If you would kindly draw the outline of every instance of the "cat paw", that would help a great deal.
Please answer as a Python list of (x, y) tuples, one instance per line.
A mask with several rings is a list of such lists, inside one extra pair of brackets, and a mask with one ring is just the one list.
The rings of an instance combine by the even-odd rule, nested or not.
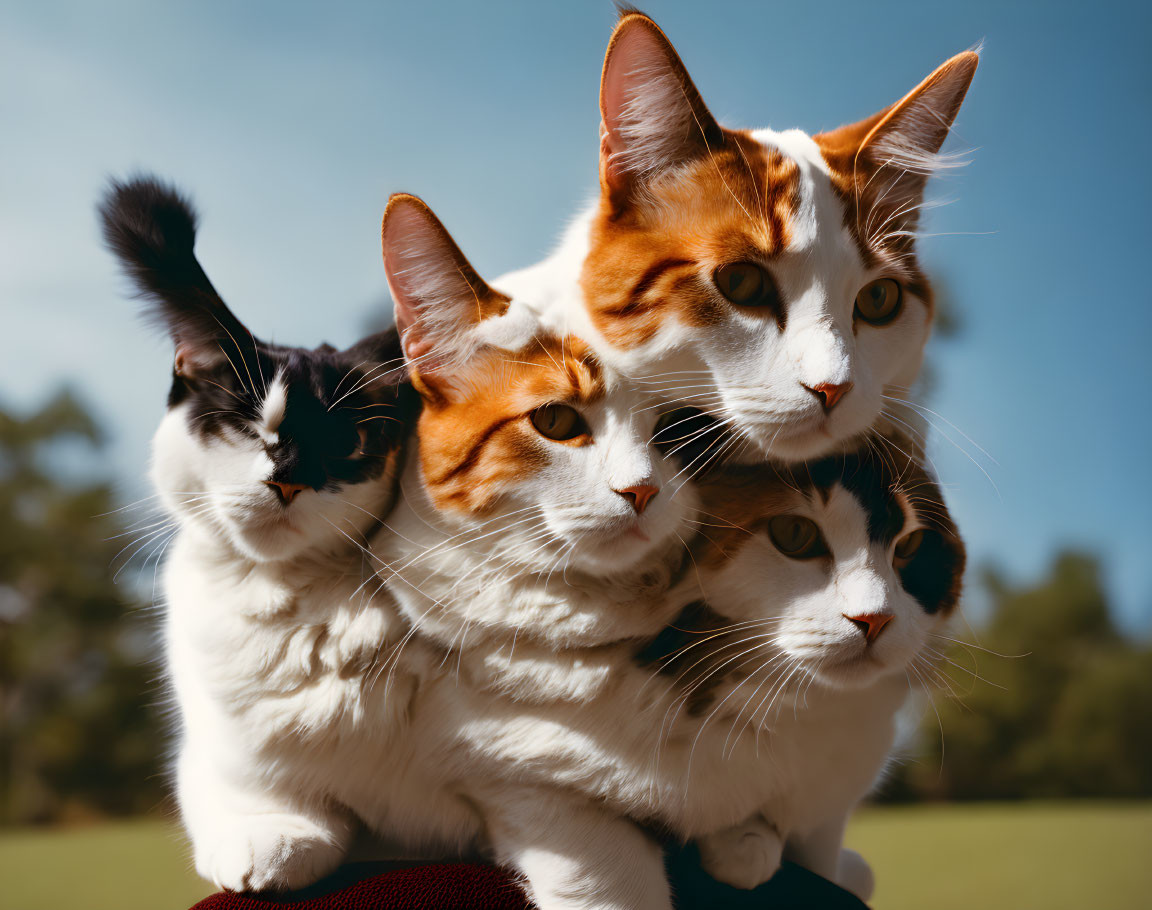
[(301, 816), (276, 813), (234, 818), (232, 828), (221, 832), (211, 843), (197, 843), (195, 863), (198, 873), (221, 888), (232, 891), (292, 890), (307, 886), (335, 870), (345, 856), (346, 846), (341, 838)]
[(777, 830), (760, 817), (700, 839), (698, 843), (703, 869), (716, 880), (740, 889), (750, 890), (769, 880), (780, 867), (783, 843)]
[(867, 861), (856, 851), (844, 848), (839, 855), (836, 879), (836, 883), (852, 893), (866, 903), (871, 897), (874, 890), (874, 876), (871, 868)]

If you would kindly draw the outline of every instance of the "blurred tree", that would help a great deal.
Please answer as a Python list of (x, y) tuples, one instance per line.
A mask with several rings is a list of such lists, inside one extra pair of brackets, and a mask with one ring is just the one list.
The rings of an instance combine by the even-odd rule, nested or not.
[(927, 754), (898, 770), (886, 792), (892, 798), (926, 797), (964, 799), (1152, 796), (1152, 649), (1122, 639), (1113, 625), (1096, 558), (1087, 554), (1067, 551), (1055, 557), (1047, 577), (1033, 586), (1013, 587), (993, 571), (983, 578), (994, 605), (988, 626), (978, 637), (980, 648), (955, 647), (941, 666), (960, 698), (935, 697), (937, 712), (927, 711), (924, 741)]
[(142, 640), (143, 619), (130, 608), (113, 579), (113, 564), (122, 545), (111, 488), (106, 483), (68, 483), (54, 469), (71, 444), (90, 452), (103, 441), (98, 426), (73, 395), (64, 390), (30, 417), (0, 412), (0, 823), (50, 820), (77, 813), (123, 813), (151, 808), (162, 795), (157, 772), (160, 743), (157, 719), (147, 703), (153, 675), (132, 643)]

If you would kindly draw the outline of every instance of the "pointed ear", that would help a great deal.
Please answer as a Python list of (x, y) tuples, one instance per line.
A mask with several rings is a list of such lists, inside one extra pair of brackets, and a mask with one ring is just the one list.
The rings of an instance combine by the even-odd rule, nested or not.
[(258, 342), (231, 312), (214, 288), (194, 255), (197, 215), (189, 202), (172, 187), (151, 176), (138, 176), (124, 182), (112, 180), (99, 208), (105, 241), (136, 286), (138, 294), (148, 302), (146, 317), (170, 334), (175, 347), (175, 373), (190, 377), (212, 370), (228, 360), (247, 365), (254, 362)]
[(696, 157), (725, 141), (722, 130), (708, 110), (671, 43), (657, 25), (643, 13), (626, 11), (617, 25), (607, 50), (602, 75), (600, 101), (602, 118), (600, 156), (601, 190), (616, 210), (623, 209), (648, 179), (668, 168)]
[(474, 270), (437, 217), (420, 198), (408, 194), (395, 194), (390, 199), (382, 222), (382, 241), (385, 269), (395, 308), (395, 317), (405, 358), (411, 367), (419, 363), (423, 371), (467, 351), (472, 330), (484, 319), (502, 314), (507, 309), (508, 299), (488, 286)]
[(897, 103), (866, 119), (814, 137), (833, 171), (838, 172), (858, 187), (870, 187), (869, 196), (896, 212), (918, 200), (928, 177), (950, 163), (937, 155), (957, 115), (979, 63), (976, 51), (966, 51), (949, 59)]

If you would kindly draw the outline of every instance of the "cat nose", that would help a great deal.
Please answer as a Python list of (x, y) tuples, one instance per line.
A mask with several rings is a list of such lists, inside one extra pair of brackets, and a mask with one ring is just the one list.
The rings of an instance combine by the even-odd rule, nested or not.
[(281, 502), (286, 505), (291, 503), (299, 493), (309, 487), (304, 484), (279, 482), (275, 481), (269, 480), (264, 482), (274, 491)]
[(852, 381), (838, 384), (830, 383), (821, 383), (815, 386), (803, 386), (818, 398), (825, 413), (829, 413), (836, 405), (853, 387)]
[(842, 614), (860, 630), (869, 643), (873, 642), (879, 635), (882, 630), (893, 618), (892, 614), (873, 613), (853, 616)]
[(636, 485), (614, 491), (629, 501), (635, 511), (638, 515), (643, 513), (648, 503), (659, 491), (659, 487), (648, 485)]

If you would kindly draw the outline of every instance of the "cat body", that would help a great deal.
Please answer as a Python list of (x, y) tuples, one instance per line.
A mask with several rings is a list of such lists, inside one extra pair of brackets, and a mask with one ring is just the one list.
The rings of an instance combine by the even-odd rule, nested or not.
[(162, 506), (176, 527), (164, 566), (164, 644), (179, 728), (175, 774), (178, 805), (191, 838), (197, 871), (216, 885), (237, 890), (302, 886), (334, 869), (343, 857), (355, 828), (350, 805), (369, 817), (381, 800), (375, 772), (414, 691), (410, 675), (394, 676), (388, 695), (376, 684), (377, 669), (407, 629), (380, 592), (364, 547), (391, 507), (403, 461), (403, 441), (417, 404), (398, 367), (401, 347), (394, 331), (372, 336), (346, 350), (289, 348), (261, 342), (234, 316), (209, 282), (193, 252), (196, 222), (191, 206), (174, 191), (149, 177), (113, 184), (101, 208), (106, 238), (149, 303), (148, 314), (169, 332), (176, 350), (167, 412), (153, 439), (152, 479)]

